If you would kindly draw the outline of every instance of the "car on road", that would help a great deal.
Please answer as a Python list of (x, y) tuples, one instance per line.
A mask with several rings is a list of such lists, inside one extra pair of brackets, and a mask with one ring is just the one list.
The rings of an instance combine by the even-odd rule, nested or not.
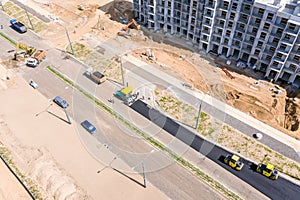
[(38, 84), (36, 83), (32, 80), (30, 80), (29, 83), (29, 85), (33, 87), (35, 89), (39, 88), (38, 87)]
[(66, 108), (70, 105), (63, 99), (59, 96), (57, 96), (52, 100), (61, 107), (65, 109)]
[(278, 172), (275, 168), (275, 166), (271, 164), (267, 164), (259, 163), (257, 166), (256, 170), (259, 174), (260, 173), (265, 176), (274, 180), (278, 179)]
[(225, 163), (234, 169), (238, 170), (239, 171), (243, 168), (244, 164), (241, 160), (242, 159), (238, 156), (234, 154), (233, 155), (229, 154), (224, 158), (224, 163)]
[(96, 128), (87, 120), (83, 121), (81, 124), (88, 132), (92, 134), (96, 133)]

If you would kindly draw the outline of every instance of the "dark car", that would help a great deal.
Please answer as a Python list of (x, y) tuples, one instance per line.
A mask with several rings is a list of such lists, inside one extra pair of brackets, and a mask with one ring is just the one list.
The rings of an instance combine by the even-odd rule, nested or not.
[(88, 132), (92, 134), (96, 133), (96, 128), (88, 121), (86, 120), (81, 123), (81, 124)]
[(59, 96), (57, 96), (52, 100), (61, 107), (63, 108), (67, 108), (69, 105), (66, 101)]

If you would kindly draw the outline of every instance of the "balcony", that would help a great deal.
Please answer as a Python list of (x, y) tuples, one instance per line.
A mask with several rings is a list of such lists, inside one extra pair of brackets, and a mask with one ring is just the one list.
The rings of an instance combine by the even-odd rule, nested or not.
[(294, 42), (294, 40), (290, 39), (289, 40), (285, 39), (282, 39), (281, 42), (287, 45), (288, 45), (292, 46)]
[(283, 64), (285, 60), (285, 58), (284, 57), (280, 58), (274, 57), (274, 59), (273, 60), (279, 63), (282, 63)]
[(270, 65), (270, 67), (271, 69), (276, 71), (280, 71), (282, 67), (282, 65), (274, 66), (275, 65)]
[(213, 16), (213, 12), (205, 12), (204, 16), (211, 19)]
[(297, 35), (299, 31), (299, 27), (295, 28), (294, 30), (287, 28), (285, 32), (286, 32), (292, 35), (296, 36)]
[(224, 28), (224, 25), (226, 24), (222, 23), (222, 24), (219, 22), (218, 21), (215, 25), (214, 23), (215, 27), (222, 28)]
[(210, 30), (205, 30), (205, 29), (200, 32), (203, 34), (209, 35), (210, 34)]
[(291, 47), (288, 47), (284, 48), (278, 48), (278, 52), (285, 54), (288, 54)]
[(215, 5), (215, 3), (211, 4), (212, 3), (207, 3), (206, 5), (205, 3), (205, 8), (214, 9)]
[(245, 14), (250, 15), (251, 10), (248, 10), (244, 8), (243, 7), (240, 11), (240, 12)]
[(249, 20), (249, 18), (246, 19), (241, 17), (239, 18), (239, 22), (241, 22), (245, 24), (247, 24)]

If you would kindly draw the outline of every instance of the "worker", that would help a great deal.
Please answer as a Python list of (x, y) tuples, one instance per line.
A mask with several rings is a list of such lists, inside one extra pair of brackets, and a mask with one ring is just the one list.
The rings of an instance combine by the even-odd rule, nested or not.
[(3, 29), (3, 25), (2, 24), (0, 25), (1, 29)]

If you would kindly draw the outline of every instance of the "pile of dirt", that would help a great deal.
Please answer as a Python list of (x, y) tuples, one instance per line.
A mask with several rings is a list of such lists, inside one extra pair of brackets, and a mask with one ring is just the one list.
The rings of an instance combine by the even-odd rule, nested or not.
[(128, 21), (134, 17), (133, 7), (133, 3), (129, 1), (119, 0), (115, 0), (101, 7), (101, 10), (105, 12), (110, 15), (110, 19), (114, 21), (121, 22), (123, 21), (120, 19), (125, 19)]
[(90, 199), (86, 192), (79, 188), (73, 179), (64, 171), (58, 165), (46, 149), (39, 149), (27, 147), (21, 144), (18, 140), (14, 135), (6, 123), (0, 117), (0, 140), (6, 147), (11, 153), (13, 159), (17, 168), (26, 176), (38, 184), (39, 188), (39, 192), (43, 195), (42, 199)]

